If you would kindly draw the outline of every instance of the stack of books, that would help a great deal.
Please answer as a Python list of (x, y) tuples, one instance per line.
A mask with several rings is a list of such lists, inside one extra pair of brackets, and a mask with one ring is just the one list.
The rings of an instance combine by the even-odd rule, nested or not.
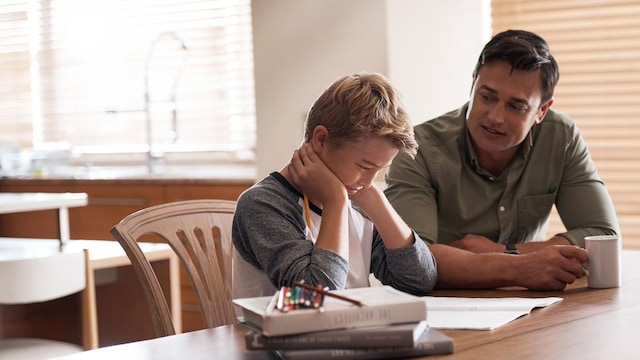
[(409, 357), (437, 354), (454, 353), (454, 344), (452, 339), (435, 329), (429, 328), (426, 321), (426, 303), (423, 298), (404, 293), (388, 286), (373, 287), (330, 291), (324, 299), (322, 306), (282, 311), (273, 305), (278, 301), (278, 293), (273, 297), (264, 297), (235, 299), (234, 303), (242, 309), (243, 322), (252, 329), (246, 335), (246, 349), (251, 350), (271, 350), (281, 358), (289, 360), (304, 359), (383, 359)]

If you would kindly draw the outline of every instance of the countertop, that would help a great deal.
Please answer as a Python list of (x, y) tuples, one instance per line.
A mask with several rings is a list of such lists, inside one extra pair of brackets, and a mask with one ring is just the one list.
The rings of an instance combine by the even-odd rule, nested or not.
[(0, 214), (20, 212), (24, 212), (63, 208), (82, 206), (88, 205), (88, 195), (83, 193), (0, 193)]
[(84, 183), (89, 182), (93, 183), (104, 182), (112, 183), (115, 181), (125, 183), (159, 183), (204, 184), (252, 184), (256, 181), (257, 171), (255, 166), (244, 164), (225, 164), (221, 165), (182, 165), (160, 166), (151, 171), (145, 166), (103, 166), (81, 167), (70, 167), (60, 168), (52, 171), (11, 176), (3, 176), (0, 183), (7, 184), (42, 182), (49, 184), (74, 182), (75, 183)]

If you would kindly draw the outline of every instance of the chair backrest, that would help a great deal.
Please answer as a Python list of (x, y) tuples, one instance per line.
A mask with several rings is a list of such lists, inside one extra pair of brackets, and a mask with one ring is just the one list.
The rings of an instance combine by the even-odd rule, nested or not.
[(42, 302), (58, 299), (82, 291), (81, 300), (82, 308), (83, 348), (88, 349), (98, 348), (98, 336), (94, 281), (93, 271), (89, 264), (88, 249), (81, 252), (69, 253), (60, 253), (38, 257), (0, 261), (0, 304), (26, 304)]
[(180, 201), (148, 207), (127, 216), (111, 229), (111, 233), (124, 249), (132, 264), (146, 295), (157, 337), (176, 334), (168, 304), (157, 278), (148, 260), (139, 247), (137, 242), (143, 235), (152, 234), (169, 244), (177, 255), (187, 274), (196, 294), (204, 324), (208, 328), (235, 323), (236, 319), (231, 299), (232, 250), (231, 227), (236, 201), (209, 199)]

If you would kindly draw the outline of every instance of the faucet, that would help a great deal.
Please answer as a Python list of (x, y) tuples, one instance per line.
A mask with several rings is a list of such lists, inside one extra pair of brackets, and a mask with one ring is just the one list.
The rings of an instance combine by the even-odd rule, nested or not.
[[(149, 172), (153, 172), (157, 163), (161, 163), (164, 159), (164, 153), (153, 148), (153, 138), (151, 112), (151, 104), (154, 100), (151, 95), (151, 83), (150, 85), (152, 65), (158, 47), (162, 42), (171, 41), (178, 44), (179, 61), (173, 68), (173, 76), (168, 99), (162, 100), (170, 104), (171, 116), (171, 142), (175, 144), (178, 140), (177, 123), (177, 109), (175, 100), (178, 83), (184, 69), (186, 62), (188, 46), (182, 37), (175, 32), (170, 31), (159, 34), (152, 43), (149, 50), (145, 65), (145, 79), (144, 110), (146, 114), (146, 121), (147, 143), (148, 147), (147, 154), (147, 165)], [(163, 67), (161, 71), (166, 72), (166, 68)]]
[[(107, 113), (113, 114), (123, 112), (145, 112), (146, 119), (146, 134), (147, 148), (146, 165), (149, 172), (153, 173), (157, 164), (164, 162), (164, 154), (160, 151), (154, 149), (152, 125), (151, 104), (155, 101), (161, 101), (169, 104), (171, 112), (171, 131), (170, 136), (172, 145), (176, 143), (178, 139), (177, 124), (177, 109), (175, 100), (178, 83), (184, 69), (186, 62), (188, 46), (184, 39), (175, 32), (162, 32), (154, 39), (151, 45), (145, 62), (144, 77), (144, 107), (140, 108), (116, 110), (112, 109), (106, 110)], [(177, 45), (177, 49), (179, 56), (177, 63), (172, 66), (173, 73), (168, 72), (166, 64), (160, 67), (162, 74), (171, 73), (169, 92), (168, 96), (160, 100), (153, 99), (151, 89), (151, 85), (153, 62), (157, 60), (166, 62), (167, 56), (160, 60), (156, 58), (156, 52), (159, 45), (169, 44), (169, 40)]]

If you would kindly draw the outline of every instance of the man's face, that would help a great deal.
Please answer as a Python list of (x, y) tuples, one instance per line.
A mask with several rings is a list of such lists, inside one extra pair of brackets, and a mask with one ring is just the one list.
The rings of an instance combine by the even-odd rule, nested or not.
[(542, 79), (539, 71), (511, 71), (511, 67), (507, 62), (499, 60), (484, 65), (479, 71), (472, 87), (471, 99), (467, 115), (467, 125), (476, 151), (479, 157), (493, 159), (512, 159), (518, 150), (520, 145), (533, 125), (541, 122), (552, 102), (551, 99), (541, 106)]

